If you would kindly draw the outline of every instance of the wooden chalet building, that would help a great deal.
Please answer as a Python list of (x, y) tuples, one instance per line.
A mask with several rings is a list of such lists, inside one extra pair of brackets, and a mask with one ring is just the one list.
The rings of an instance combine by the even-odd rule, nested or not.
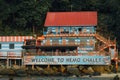
[(97, 17), (97, 12), (95, 11), (83, 11), (81, 12), (48, 12), (46, 18), (44, 26), (43, 36), (37, 36), (36, 39), (31, 39), (25, 40), (23, 48), (25, 49), (24, 56), (24, 65), (62, 65), (76, 64), (81, 65), (108, 65), (112, 62), (109, 60), (117, 60), (117, 55), (116, 42), (115, 40), (113, 41), (102, 36), (98, 33), (96, 31), (98, 18)]
[(0, 66), (3, 65), (7, 67), (12, 67), (14, 65), (22, 66), (23, 64), (23, 58), (22, 54), (23, 50), (22, 47), (24, 43), (24, 40), (28, 39), (32, 39), (34, 37), (30, 36), (0, 36)]

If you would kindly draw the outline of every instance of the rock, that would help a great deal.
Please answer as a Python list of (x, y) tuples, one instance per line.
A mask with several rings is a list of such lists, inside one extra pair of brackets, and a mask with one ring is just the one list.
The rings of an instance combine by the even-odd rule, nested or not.
[(95, 72), (106, 73), (104, 69), (104, 66), (92, 66), (92, 67), (94, 71)]
[(1, 70), (0, 74), (1, 72), (1, 75), (15, 75), (15, 74), (14, 70), (13, 70), (9, 68), (10, 69), (5, 69)]
[(53, 75), (54, 74), (54, 70), (51, 68), (45, 68), (43, 74), (48, 75)]
[(82, 70), (84, 67), (85, 66), (79, 66), (79, 70)]
[(96, 76), (100, 76), (102, 74), (99, 72), (95, 72), (91, 75)]
[(5, 69), (5, 66), (1, 64), (0, 65), (0, 69)]
[(92, 66), (92, 67), (94, 71), (95, 72), (106, 73), (110, 73), (111, 71), (110, 67), (108, 66)]
[(52, 70), (53, 68), (54, 73), (58, 73), (59, 72), (57, 67), (53, 67)]
[(54, 67), (53, 66), (53, 70), (56, 72), (58, 72), (58, 68)]
[(11, 68), (16, 69), (20, 69), (20, 66), (16, 65), (12, 65), (14, 66)]
[(115, 80), (119, 80), (119, 76), (117, 75), (112, 79)]
[(87, 68), (85, 68), (81, 70), (83, 74), (87, 75), (91, 74), (90, 73)]
[(26, 70), (28, 70), (28, 68), (24, 66), (21, 66), (21, 69)]
[(73, 65), (70, 67), (73, 67), (77, 68), (79, 66), (77, 65)]
[(72, 76), (73, 78), (78, 76), (75, 75)]
[(9, 77), (9, 80), (13, 80), (12, 76), (10, 79)]
[(24, 77), (22, 76), (27, 76), (27, 74), (25, 70), (21, 69), (16, 69), (18, 70), (15, 70), (16, 75), (19, 76)]
[(56, 76), (60, 76), (61, 74), (58, 69), (58, 68), (54, 66), (52, 69), (53, 69), (54, 73), (53, 75)]
[(30, 76), (31, 75), (36, 75), (34, 76), (40, 75), (42, 75), (40, 74), (42, 73), (37, 70), (31, 70)]
[(64, 73), (66, 69), (65, 67), (61, 65), (61, 67), (60, 68), (62, 73)]
[(91, 73), (93, 73), (95, 71), (91, 68), (93, 67), (88, 67), (88, 71)]
[(75, 67), (69, 66), (67, 66), (67, 72), (70, 74), (75, 75), (79, 75), (80, 73), (79, 69)]
[(36, 66), (36, 71), (38, 71), (38, 75), (42, 74), (43, 72), (44, 74), (44, 69), (40, 67)]
[(0, 79), (1, 78), (4, 76), (0, 75)]
[(120, 74), (120, 66), (118, 66), (118, 71)]
[(61, 73), (61, 76), (68, 77), (70, 75), (66, 73)]
[(40, 67), (36, 66), (36, 69), (39, 71), (43, 71), (44, 69)]
[(107, 73), (111, 73), (110, 66), (104, 66), (104, 69)]
[(8, 75), (15, 75), (15, 74), (14, 70), (10, 69), (8, 69), (9, 73), (8, 71)]
[(81, 70), (81, 75), (92, 75), (94, 72), (93, 68), (89, 66), (85, 66), (81, 67), (79, 65), (80, 72)]

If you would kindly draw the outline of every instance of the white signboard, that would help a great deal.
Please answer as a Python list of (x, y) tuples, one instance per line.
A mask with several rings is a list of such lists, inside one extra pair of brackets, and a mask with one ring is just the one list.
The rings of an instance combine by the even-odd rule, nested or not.
[(76, 64), (80, 65), (78, 64), (83, 65), (109, 65), (110, 63), (110, 56), (25, 56), (24, 59), (24, 65), (33, 65), (31, 64), (38, 65), (49, 65), (47, 64), (54, 65), (58, 65), (62, 64), (65, 65)]

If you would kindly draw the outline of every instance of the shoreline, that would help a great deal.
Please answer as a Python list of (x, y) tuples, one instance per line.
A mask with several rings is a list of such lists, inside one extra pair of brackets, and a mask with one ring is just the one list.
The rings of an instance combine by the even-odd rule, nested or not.
[(56, 76), (50, 75), (28, 75), (24, 76), (10, 75), (0, 75), (0, 78), (7, 78), (14, 77), (12, 78), (17, 77), (42, 77), (40, 78), (45, 77), (59, 77), (57, 78), (62, 77), (75, 78), (90, 78), (88, 77), (97, 78), (114, 78), (117, 74), (119, 78), (120, 77), (120, 73), (110, 73), (108, 74), (102, 74), (98, 76), (95, 76), (91, 75), (93, 76), (87, 75), (80, 76), (72, 75), (64, 76), (60, 75)]
[(112, 78), (116, 76), (117, 74), (120, 78), (120, 74), (118, 71), (117, 73), (113, 72), (112, 73), (112, 69), (111, 71), (108, 66), (103, 66), (105, 67), (101, 66), (74, 66), (76, 65), (72, 66), (68, 65), (70, 66), (55, 66), (41, 67), (37, 66), (33, 69), (34, 68), (25, 67), (21, 67), (21, 68), (17, 66), (14, 66), (10, 68), (5, 68), (5, 67), (0, 69), (0, 78), (3, 77), (31, 77), (29, 76), (38, 77), (73, 77), (80, 78), (89, 77), (100, 78), (105, 77), (105, 78), (109, 77), (107, 78), (111, 77)]

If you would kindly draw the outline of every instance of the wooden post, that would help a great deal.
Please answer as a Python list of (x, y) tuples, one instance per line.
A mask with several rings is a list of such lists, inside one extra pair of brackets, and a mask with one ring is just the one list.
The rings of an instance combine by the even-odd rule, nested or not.
[(47, 67), (49, 70), (50, 66), (49, 63)]
[(18, 59), (18, 66), (20, 67), (21, 66), (20, 63), (20, 59)]
[(22, 50), (22, 54), (21, 58), (22, 62), (22, 66), (26, 68), (26, 65), (24, 63), (24, 52)]
[(65, 67), (61, 64), (61, 72), (63, 73), (65, 71)]
[[(115, 64), (116, 70), (117, 72), (118, 68), (118, 52), (116, 47), (116, 43), (114, 46), (114, 49), (115, 53), (114, 58), (116, 65)], [(116, 40), (116, 39), (115, 38), (115, 40)]]
[(7, 51), (7, 56), (6, 67), (7, 69), (9, 66), (9, 61), (8, 57), (8, 53)]
[(7, 58), (6, 65), (7, 69), (9, 66), (9, 59)]
[(11, 59), (9, 59), (9, 65), (11, 68)]
[(77, 46), (76, 52), (76, 56), (78, 56), (78, 48)]
[(109, 45), (109, 54), (111, 57), (111, 50), (110, 52), (111, 49)]
[(16, 65), (16, 60), (15, 58), (14, 64)]
[(34, 64), (32, 64), (32, 70), (34, 70)]
[(24, 68), (26, 68), (26, 65), (23, 65)]

